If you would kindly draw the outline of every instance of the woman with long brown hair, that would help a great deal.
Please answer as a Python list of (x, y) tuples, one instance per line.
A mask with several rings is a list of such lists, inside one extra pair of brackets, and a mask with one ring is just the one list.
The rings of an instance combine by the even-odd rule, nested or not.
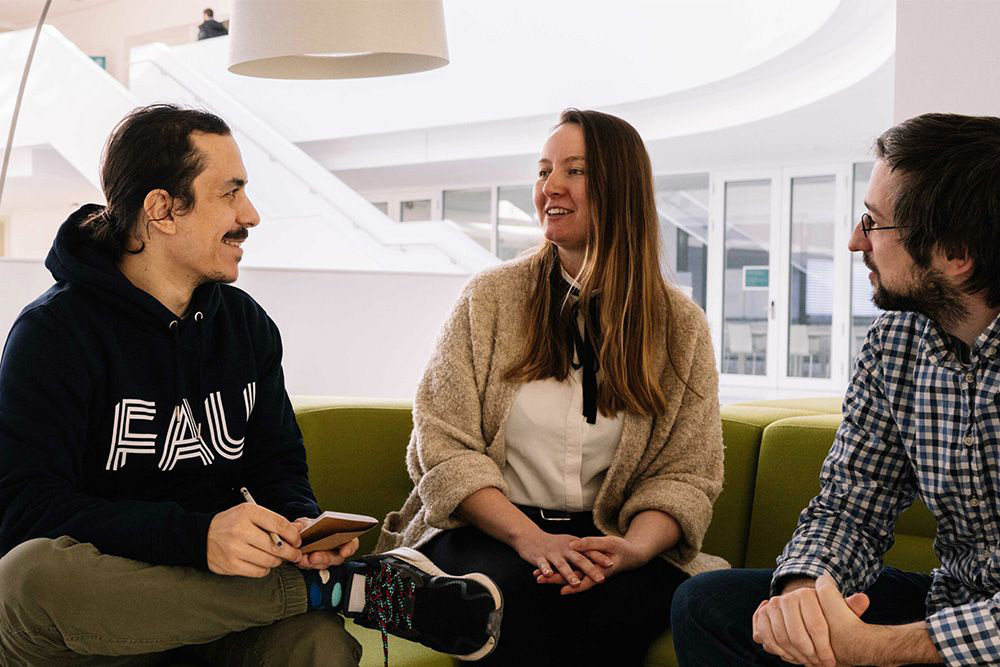
[(666, 285), (660, 273), (658, 224), (650, 162), (639, 134), (627, 122), (605, 113), (568, 109), (546, 141), (540, 157), (533, 198), (546, 240), (534, 253), (479, 274), (469, 282), (444, 327), (415, 397), (413, 432), (406, 456), (415, 487), (401, 511), (388, 515), (379, 547), (415, 546), (450, 572), (484, 571), (498, 583), (506, 600), (500, 643), (487, 660), (496, 664), (561, 664), (575, 659), (584, 664), (639, 664), (653, 639), (667, 628), (673, 591), (689, 575), (717, 564), (699, 551), (722, 481), (722, 440), (714, 359), (705, 315), (679, 291)]

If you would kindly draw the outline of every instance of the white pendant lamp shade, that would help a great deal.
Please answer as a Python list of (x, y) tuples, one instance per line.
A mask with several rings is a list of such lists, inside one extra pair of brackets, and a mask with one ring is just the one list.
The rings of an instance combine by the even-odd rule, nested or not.
[(230, 71), (240, 75), (287, 79), (330, 79), (386, 76), (435, 69), (449, 63), (442, 0), (234, 0), (230, 18)]

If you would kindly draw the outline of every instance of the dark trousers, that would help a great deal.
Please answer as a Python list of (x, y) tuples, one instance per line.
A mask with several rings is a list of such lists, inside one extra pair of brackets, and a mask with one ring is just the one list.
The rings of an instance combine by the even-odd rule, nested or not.
[[(558, 585), (538, 584), (532, 575), (535, 566), (521, 559), (512, 548), (471, 527), (446, 531), (420, 549), (444, 570), (456, 574), (479, 571), (494, 579), (502, 591), (505, 608), (497, 650), (478, 664), (536, 666), (572, 664), (585, 665), (640, 665), (652, 641), (668, 628), (671, 601), (675, 590), (689, 576), (658, 557), (636, 570), (617, 573), (586, 592), (561, 597)], [(571, 521), (547, 521), (531, 516), (542, 529), (553, 534), (571, 534), (579, 537), (600, 535), (589, 516), (575, 515)]]
[[(686, 581), (676, 593), (671, 611), (674, 641), (680, 667), (707, 667), (712, 666), (743, 667), (753, 665), (784, 665), (788, 664), (766, 651), (752, 639), (752, 616), (762, 600), (768, 599), (773, 569), (734, 569), (701, 574)], [(866, 592), (870, 599), (870, 606), (861, 619), (868, 623), (888, 625), (905, 624), (925, 619), (925, 600), (932, 581), (931, 575), (901, 571), (894, 568), (885, 568), (876, 581)]]

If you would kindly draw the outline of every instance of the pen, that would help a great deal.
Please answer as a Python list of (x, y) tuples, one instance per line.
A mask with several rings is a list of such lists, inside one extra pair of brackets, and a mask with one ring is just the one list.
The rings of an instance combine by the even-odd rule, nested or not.
[[(246, 487), (241, 487), (240, 492), (248, 504), (257, 505), (250, 493)], [(279, 536), (276, 533), (268, 531), (269, 536), (275, 545), (279, 548), (283, 546), (283, 542)]]

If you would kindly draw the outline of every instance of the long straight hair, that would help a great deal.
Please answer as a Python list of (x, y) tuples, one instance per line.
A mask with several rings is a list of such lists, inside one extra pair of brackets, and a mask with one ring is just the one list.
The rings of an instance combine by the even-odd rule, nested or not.
[[(576, 277), (580, 285), (579, 302), (587, 332), (595, 343), (600, 373), (597, 402), (601, 414), (609, 417), (624, 409), (649, 417), (666, 412), (666, 398), (654, 359), (665, 346), (670, 364), (669, 335), (664, 339), (670, 297), (660, 271), (660, 242), (651, 166), (648, 154), (638, 132), (622, 119), (598, 111), (569, 109), (562, 113), (559, 125), (570, 123), (580, 126), (585, 142), (585, 171), (590, 212), (587, 246), (580, 275)], [(552, 378), (562, 381), (568, 376), (573, 353), (573, 328), (578, 325), (562, 294), (552, 288), (551, 276), (560, 270), (555, 245), (546, 240), (532, 256), (531, 267), (536, 282), (529, 300), (525, 356), (507, 374), (508, 379), (521, 382)], [(596, 312), (598, 322), (590, 316)]]

